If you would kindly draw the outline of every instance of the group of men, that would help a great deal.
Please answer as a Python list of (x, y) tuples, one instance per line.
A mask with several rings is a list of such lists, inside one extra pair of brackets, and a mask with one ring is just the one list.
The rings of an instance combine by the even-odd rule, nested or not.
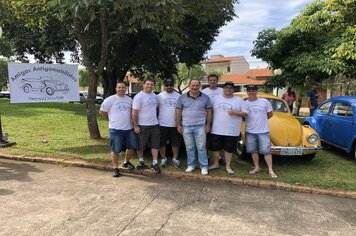
[[(270, 147), (268, 120), (273, 115), (271, 105), (267, 100), (257, 97), (257, 87), (253, 85), (247, 85), (248, 100), (246, 101), (234, 95), (234, 83), (229, 81), (224, 83), (223, 88), (218, 87), (218, 76), (212, 73), (208, 78), (209, 87), (200, 91), (200, 80), (192, 79), (189, 83), (189, 92), (181, 95), (174, 90), (174, 82), (171, 78), (164, 81), (165, 91), (157, 95), (153, 92), (155, 84), (154, 80), (148, 79), (144, 81), (143, 90), (136, 95), (133, 100), (125, 95), (126, 87), (124, 83), (120, 82), (116, 84), (116, 94), (105, 99), (100, 108), (100, 115), (109, 119), (110, 140), (112, 152), (113, 172), (114, 177), (120, 176), (118, 165), (118, 154), (126, 147), (126, 152), (123, 165), (124, 168), (132, 169), (135, 167), (129, 162), (133, 152), (136, 148), (139, 161), (138, 169), (147, 168), (144, 157), (145, 148), (151, 148), (152, 162), (150, 168), (156, 173), (160, 173), (160, 167), (164, 167), (169, 163), (166, 154), (166, 144), (170, 144), (172, 148), (172, 165), (178, 169), (181, 165), (178, 156), (182, 136), (183, 138), (187, 155), (187, 167), (186, 172), (193, 172), (196, 167), (196, 152), (202, 175), (207, 175), (210, 170), (219, 168), (220, 154), (223, 150), (224, 155), (226, 172), (230, 174), (235, 173), (231, 165), (231, 159), (239, 138), (242, 119), (246, 120), (246, 138), (247, 152), (251, 153), (255, 167), (249, 174), (255, 174), (260, 171), (259, 162), (259, 154), (263, 154), (267, 163), (269, 174), (273, 179), (277, 177), (272, 168), (272, 159)], [(212, 154), (212, 163), (209, 167), (208, 158), (208, 149)], [(161, 157), (160, 166), (158, 161), (159, 153)]]

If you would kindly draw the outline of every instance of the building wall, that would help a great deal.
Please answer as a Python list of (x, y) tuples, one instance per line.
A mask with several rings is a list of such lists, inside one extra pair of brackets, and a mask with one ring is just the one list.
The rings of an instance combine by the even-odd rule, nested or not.
[(229, 66), (231, 68), (229, 60), (228, 62), (209, 63), (208, 64), (207, 63), (205, 68), (207, 73), (208, 74), (216, 72), (223, 73), (221, 74), (230, 73), (228, 72), (228, 68)]
[(249, 65), (245, 58), (243, 57), (239, 57), (237, 58), (232, 60), (230, 64), (231, 70), (230, 74), (246, 74), (249, 69)]

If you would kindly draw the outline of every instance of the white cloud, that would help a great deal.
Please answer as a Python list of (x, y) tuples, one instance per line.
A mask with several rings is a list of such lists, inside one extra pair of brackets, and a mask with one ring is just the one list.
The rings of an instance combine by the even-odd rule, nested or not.
[(253, 41), (256, 40), (258, 33), (264, 29), (273, 27), (279, 30), (289, 25), (292, 19), (298, 15), (303, 8), (307, 7), (305, 6), (313, 1), (311, 0), (249, 0), (240, 0), (240, 4), (235, 4), (235, 13), (239, 16), (221, 28), (221, 32), (212, 46), (212, 49), (208, 52), (208, 56), (216, 54), (221, 54), (226, 56), (241, 55), (246, 57), (250, 64), (250, 68), (255, 68), (257, 64), (260, 66), (260, 60), (250, 57), (250, 52), (253, 48)]

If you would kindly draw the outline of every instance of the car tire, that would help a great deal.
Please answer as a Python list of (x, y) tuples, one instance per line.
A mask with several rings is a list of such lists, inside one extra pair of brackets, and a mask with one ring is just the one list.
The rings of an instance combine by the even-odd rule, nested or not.
[(47, 95), (52, 96), (54, 93), (54, 89), (50, 87), (47, 87), (45, 90)]
[(99, 105), (104, 101), (100, 100), (98, 100), (97, 99), (96, 104), (100, 104)]
[(302, 160), (309, 161), (313, 159), (314, 159), (314, 158), (316, 154), (317, 153), (312, 153), (314, 154), (307, 154), (302, 156)]
[(242, 140), (238, 140), (236, 150), (235, 152), (237, 157), (240, 159), (244, 160), (248, 160), (249, 159), (251, 155), (246, 152), (246, 147), (242, 142)]

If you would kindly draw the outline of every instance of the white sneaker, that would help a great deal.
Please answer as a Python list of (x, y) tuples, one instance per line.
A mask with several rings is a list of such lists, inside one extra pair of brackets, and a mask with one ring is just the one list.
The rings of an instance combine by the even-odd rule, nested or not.
[(185, 172), (190, 173), (194, 171), (196, 169), (194, 167), (190, 166), (189, 165)]
[(161, 161), (161, 167), (166, 167), (168, 162), (167, 158), (162, 158)]
[(201, 170), (201, 174), (204, 175), (208, 175), (208, 169), (206, 168), (202, 168)]

